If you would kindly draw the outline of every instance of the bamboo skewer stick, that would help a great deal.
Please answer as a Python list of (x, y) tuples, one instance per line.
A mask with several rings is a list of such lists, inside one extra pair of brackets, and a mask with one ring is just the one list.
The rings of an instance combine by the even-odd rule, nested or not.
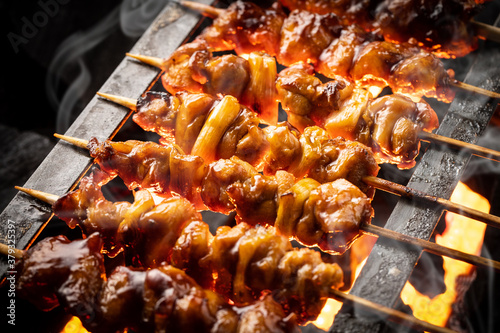
[(111, 101), (117, 104), (128, 108), (134, 111), (136, 111), (137, 100), (120, 96), (97, 92), (96, 94), (101, 97)]
[(382, 237), (417, 246), (428, 252), (438, 255), (444, 256), (478, 266), (493, 268), (500, 271), (500, 262), (485, 258), (480, 256), (474, 255), (453, 249), (428, 241), (410, 236), (387, 229), (373, 225), (365, 224), (361, 228), (364, 232)]
[(88, 140), (81, 139), (55, 133), (54, 136), (57, 138), (72, 144), (80, 148), (87, 149), (89, 148), (87, 146), (89, 142)]
[(49, 204), (52, 205), (60, 198), (56, 195), (36, 190), (22, 187), (19, 186), (15, 186), (15, 190), (16, 189), (29, 195)]
[(419, 134), (420, 139), (424, 141), (438, 143), (446, 145), (456, 149), (463, 150), (477, 156), (491, 159), (500, 162), (500, 152), (495, 150), (483, 147), (473, 144), (432, 133), (421, 131)]
[(368, 176), (363, 178), (363, 182), (367, 183), (367, 184), (384, 191), (404, 197), (417, 200), (431, 202), (441, 206), (448, 211), (462, 215), (482, 222), (488, 225), (496, 228), (500, 228), (500, 217), (482, 212), (459, 204), (454, 203), (449, 200), (429, 195), (423, 192), (392, 182), (373, 176)]
[(474, 27), (476, 31), (477, 36), (483, 39), (485, 39), (500, 43), (500, 28), (473, 20), (471, 20), (471, 23)]
[(126, 53), (126, 56), (133, 58), (147, 64), (160, 69), (163, 70), (165, 69), (164, 65), (165, 59), (157, 57), (143, 55), (137, 54)]
[(182, 0), (177, 2), (182, 6), (190, 9), (200, 13), (214, 19), (223, 14), (224, 13), (224, 9), (218, 8), (200, 3), (192, 1), (186, 1)]
[[(212, 18), (215, 18), (223, 13), (225, 9), (216, 8), (209, 5), (204, 4), (191, 1), (181, 0), (180, 4), (185, 7), (199, 12), (203, 14)], [(494, 98), (500, 99), (500, 93), (498, 93), (481, 88), (473, 86), (457, 80), (450, 80), (450, 86), (471, 92), (481, 94), (489, 97)], [(474, 21), (473, 24), (475, 24), (477, 30), (481, 32), (481, 36), (485, 38), (490, 38), (495, 41), (500, 42), (500, 29), (486, 25), (487, 24), (479, 23)]]
[[(400, 241), (419, 246), (428, 251), (436, 254), (448, 256), (455, 259), (470, 263), (473, 263), (480, 266), (492, 267), (496, 269), (500, 269), (500, 263), (495, 261), (489, 260), (481, 257), (475, 256), (451, 249), (445, 247), (437, 244), (422, 240), (409, 236), (404, 235), (394, 231), (381, 228), (377, 228), (370, 225), (365, 225), (360, 229), (366, 232)], [(75, 142), (80, 143), (85, 140), (70, 137), (62, 135), (58, 135), (57, 137), (70, 143)], [(381, 184), (385, 182), (392, 183), (376, 177), (367, 177), (370, 181), (374, 178)], [(39, 199), (43, 200), (44, 196), (39, 194)], [(414, 191), (414, 190), (407, 188), (408, 193)], [(434, 199), (433, 202), (437, 202)], [(395, 184), (400, 186), (399, 184)]]
[(450, 83), (451, 86), (464, 90), (474, 93), (480, 94), (488, 97), (493, 98), (500, 99), (500, 93), (495, 92), (471, 85), (457, 80), (451, 80)]
[(397, 323), (402, 324), (411, 328), (427, 332), (444, 333), (453, 333), (454, 331), (447, 328), (436, 326), (427, 322), (418, 319), (408, 314), (383, 306), (360, 297), (333, 289), (331, 289), (329, 296), (343, 303), (348, 302), (356, 304), (356, 306), (360, 306), (364, 309), (373, 313), (380, 314), (385, 318)]
[(16, 259), (20, 259), (23, 257), (24, 251), (16, 248), (14, 248), (2, 243), (0, 243), (0, 254), (2, 254), (5, 256), (12, 256)]

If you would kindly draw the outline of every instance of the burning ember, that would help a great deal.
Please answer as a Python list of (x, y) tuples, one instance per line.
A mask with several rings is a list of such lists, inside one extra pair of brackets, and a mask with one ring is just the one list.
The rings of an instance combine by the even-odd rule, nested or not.
[(79, 318), (77, 317), (72, 317), (65, 326), (61, 332), (62, 333), (88, 333), (88, 331), (83, 327), (81, 322)]
[[(443, 257), (444, 281), (446, 288), (445, 292), (432, 298), (420, 293), (408, 282), (406, 284), (401, 294), (401, 298), (413, 311), (413, 315), (417, 318), (439, 326), (445, 326), (452, 311), (452, 305), (457, 298), (456, 283), (458, 277), (464, 275), (470, 275), (474, 269), (474, 266), (461, 261), (454, 260), (447, 257)], [(483, 241), (486, 225), (475, 220), (459, 215), (453, 213), (447, 212), (445, 218), (446, 224), (446, 228), (442, 235), (436, 235), (436, 243), (445, 246), (475, 255), (479, 255)], [(465, 205), (487, 213), (490, 209), (490, 205), (487, 199), (474, 192), (463, 183), (459, 183), (451, 197), (451, 201)]]

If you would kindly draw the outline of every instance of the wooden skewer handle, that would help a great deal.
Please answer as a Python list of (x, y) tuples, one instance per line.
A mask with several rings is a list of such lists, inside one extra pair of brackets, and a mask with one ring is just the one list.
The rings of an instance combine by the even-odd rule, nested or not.
[(500, 99), (500, 94), (495, 92), (471, 85), (457, 80), (451, 80), (450, 85), (460, 89), (479, 94), (489, 97), (493, 98)]
[(481, 38), (493, 41), (499, 43), (500, 43), (500, 28), (472, 20), (471, 19), (471, 24), (475, 27), (476, 31), (476, 34)]
[(116, 95), (109, 94), (100, 92), (95, 93), (101, 97), (120, 105), (130, 109), (134, 111), (136, 111), (137, 100)]
[(462, 215), (482, 222), (488, 225), (496, 228), (500, 228), (500, 217), (482, 212), (459, 204), (457, 204), (445, 199), (429, 195), (420, 191), (380, 178), (372, 176), (368, 176), (362, 179), (366, 183), (374, 187), (384, 191), (402, 196), (407, 198), (430, 202), (432, 202), (439, 205), (448, 211)]
[(54, 136), (57, 138), (70, 143), (76, 146), (84, 149), (88, 149), (87, 144), (88, 146), (89, 141), (87, 140), (81, 139), (55, 133)]
[(386, 318), (397, 323), (405, 325), (418, 330), (436, 333), (451, 333), (456, 332), (447, 328), (439, 327), (421, 320), (397, 310), (383, 306), (360, 297), (342, 292), (331, 288), (329, 296), (343, 303), (350, 302), (362, 307), (364, 310), (381, 315), (384, 319)]
[(458, 260), (477, 266), (492, 268), (500, 271), (500, 262), (488, 259), (480, 256), (474, 255), (453, 249), (428, 241), (406, 235), (387, 229), (372, 225), (367, 224), (362, 226), (363, 231), (371, 234), (417, 246), (428, 252), (438, 255), (446, 256), (450, 258)]
[(2, 254), (6, 256), (12, 256), (16, 259), (21, 259), (23, 256), (24, 251), (23, 251), (19, 249), (13, 248), (5, 244), (1, 243), (0, 244), (0, 254)]
[(183, 6), (190, 9), (194, 10), (202, 14), (212, 18), (216, 18), (224, 12), (224, 9), (220, 9), (215, 7), (192, 1), (191, 1), (182, 0), (178, 2)]
[(495, 150), (468, 143), (458, 140), (436, 134), (423, 131), (419, 134), (420, 139), (424, 141), (432, 142), (446, 145), (452, 148), (462, 150), (469, 152), (474, 155), (491, 159), (500, 162), (500, 152)]

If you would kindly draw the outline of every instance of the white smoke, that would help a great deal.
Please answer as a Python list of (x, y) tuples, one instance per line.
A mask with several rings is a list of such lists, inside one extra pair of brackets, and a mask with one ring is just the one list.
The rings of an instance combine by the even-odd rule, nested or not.
[[(92, 81), (91, 73), (86, 62), (85, 55), (92, 50), (119, 28), (128, 37), (135, 38), (141, 36), (154, 19), (165, 6), (169, 0), (123, 0), (123, 2), (89, 30), (73, 34), (61, 43), (49, 67), (46, 82), (46, 92), (50, 103), (53, 109), (57, 110), (56, 131), (63, 134), (70, 126), (76, 115), (80, 113), (82, 108), (77, 105), (89, 87)], [(72, 78), (67, 89), (63, 93), (61, 98), (60, 92), (64, 78), (68, 76)]]
[(133, 37), (141, 36), (161, 10), (165, 7), (169, 0), (124, 0), (120, 7), (120, 26), (122, 31), (126, 36)]
[[(462, 179), (465, 181), (470, 178), (475, 176), (489, 174), (496, 175), (500, 175), (500, 162), (486, 158), (478, 158), (474, 157), (471, 160), (466, 169), (466, 171)], [(500, 151), (500, 128), (492, 125), (489, 125), (486, 129), (483, 134), (478, 140), (477, 145), (495, 150), (496, 151)]]

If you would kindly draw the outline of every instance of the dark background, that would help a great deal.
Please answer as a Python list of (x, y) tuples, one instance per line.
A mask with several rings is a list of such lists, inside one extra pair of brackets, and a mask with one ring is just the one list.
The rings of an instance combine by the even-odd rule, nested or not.
[[(0, 91), (0, 212), (17, 192), (13, 187), (24, 183), (56, 142), (53, 132), (63, 133), (95, 94), (137, 40), (156, 14), (165, 4), (166, 0), (119, 0), (97, 1), (55, 0), (23, 1), (0, 1), (0, 23), (2, 31), (2, 63)], [(19, 300), (17, 312), (15, 332), (58, 332), (66, 320), (64, 312), (60, 308), (45, 314), (41, 313), (28, 303)], [(494, 282), (489, 290), (478, 285), (476, 293), (468, 296), (470, 320), (478, 332), (500, 332), (500, 324), (496, 315), (499, 301), (495, 309), (487, 306), (488, 297), (484, 297), (485, 290), (493, 295), (500, 295), (498, 288)], [(471, 169), (471, 173), (482, 175), (471, 185), (492, 196), (492, 214), (500, 215), (498, 188), (498, 164), (484, 164), (480, 159)], [(500, 142), (498, 128), (493, 126), (480, 143), (499, 150)], [(486, 237), (489, 244), (494, 244), (499, 235), (498, 231), (490, 229)], [(499, 281), (497, 274), (493, 280), (488, 272), (478, 271), (481, 281)], [(498, 260), (500, 256), (500, 250), (486, 248), (483, 255), (490, 255)], [(7, 320), (3, 315), (5, 310), (0, 310), (0, 331)], [(377, 215), (382, 219), (391, 212), (389, 208), (387, 212), (377, 211)], [(491, 4), (498, 13), (499, 0)], [(384, 171), (389, 175), (395, 171), (388, 166)], [(0, 299), (5, 299), (5, 289), (1, 288)], [(44, 6), (50, 10), (50, 14), (45, 14)], [(0, 309), (7, 305), (1, 302)], [(53, 232), (49, 227), (46, 234)], [(35, 30), (27, 26), (31, 23)], [(14, 46), (16, 40), (20, 43)]]

